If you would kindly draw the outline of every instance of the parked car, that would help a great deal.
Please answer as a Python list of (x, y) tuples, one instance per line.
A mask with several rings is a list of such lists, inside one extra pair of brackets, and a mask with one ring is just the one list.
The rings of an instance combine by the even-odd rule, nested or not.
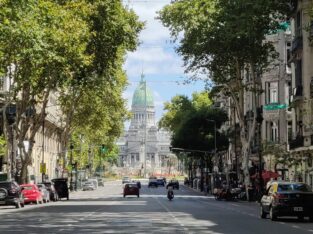
[(31, 203), (42, 204), (43, 202), (43, 196), (41, 192), (37, 186), (38, 185), (32, 184), (21, 184), (22, 192), (24, 196), (24, 200), (25, 204), (27, 203)]
[(127, 176), (124, 176), (122, 179), (122, 184), (129, 183), (131, 182), (131, 178)]
[(260, 204), (260, 214), (261, 218), (266, 218), (267, 214), (269, 214), (271, 220), (275, 220), (281, 216), (295, 216), (302, 220), (307, 215), (313, 222), (313, 194), (312, 190), (310, 186), (304, 183), (296, 182), (290, 182), (278, 181), (272, 183), (268, 188), (263, 196), (262, 196)]
[(37, 186), (39, 189), (39, 190), (42, 194), (43, 200), (45, 203), (50, 202), (50, 194), (45, 185), (40, 183), (41, 184), (37, 184)]
[(149, 188), (152, 187), (158, 187), (158, 185), (157, 178), (153, 176), (152, 176), (150, 177), (149, 178), (148, 186)]
[(69, 193), (68, 186), (67, 182), (68, 182), (67, 178), (56, 178), (58, 179), (54, 179), (50, 180), (54, 183), (54, 186), (57, 192), (58, 196), (59, 199), (63, 198), (67, 198), (68, 201), (69, 199)]
[(95, 186), (93, 182), (88, 181), (84, 183), (82, 189), (84, 191), (91, 190), (95, 190)]
[(128, 195), (137, 195), (135, 196), (139, 197), (139, 189), (137, 185), (137, 183), (126, 183), (124, 187), (123, 193), (123, 197), (126, 197)]
[(94, 178), (91, 178), (86, 181), (89, 182), (90, 182), (94, 184), (94, 189), (98, 189), (98, 179)]
[(59, 200), (58, 195), (53, 183), (51, 182), (44, 182), (45, 185), (50, 195), (50, 200), (55, 201)]
[(0, 182), (0, 206), (14, 206), (17, 208), (24, 207), (24, 197), (22, 191), (22, 189), (16, 182), (12, 181), (11, 182), (7, 181), (8, 182)]
[(171, 179), (168, 183), (169, 185), (170, 183), (174, 190), (175, 189), (179, 190), (179, 181), (175, 179)]
[(158, 178), (157, 181), (158, 186), (163, 186), (164, 188), (165, 184), (164, 179), (162, 178)]

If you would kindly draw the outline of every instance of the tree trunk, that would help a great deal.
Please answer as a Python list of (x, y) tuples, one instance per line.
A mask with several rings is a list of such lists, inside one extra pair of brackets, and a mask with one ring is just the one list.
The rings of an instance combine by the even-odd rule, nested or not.
[(21, 172), (21, 177), (20, 177), (18, 182), (20, 183), (18, 184), (23, 184), (28, 183), (28, 168), (27, 170), (28, 165), (26, 163), (22, 163)]

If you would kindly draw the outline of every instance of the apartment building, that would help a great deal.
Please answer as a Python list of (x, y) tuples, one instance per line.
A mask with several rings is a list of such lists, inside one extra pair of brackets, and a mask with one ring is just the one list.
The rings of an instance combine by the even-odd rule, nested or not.
[(291, 170), (290, 171), (291, 179), (296, 180), (303, 181), (313, 185), (313, 169), (312, 165), (313, 149), (312, 143), (313, 127), (313, 101), (313, 53), (312, 40), (313, 36), (312, 19), (310, 16), (310, 10), (312, 10), (313, 4), (312, 0), (295, 0), (291, 2), (292, 12), (290, 17), (292, 32), (292, 36), (291, 57), (289, 61), (291, 63), (292, 73), (292, 80), (291, 111), (291, 125), (289, 128), (289, 134), (291, 138), (289, 144), (290, 154), (294, 162)]
[[(32, 155), (32, 163), (28, 168), (29, 181), (41, 182), (43, 173), (41, 165), (45, 164), (44, 178), (47, 179), (55, 178), (61, 174), (61, 169), (59, 164), (60, 156), (62, 123), (60, 110), (57, 104), (57, 94), (51, 94), (47, 105), (45, 122), (43, 120), (40, 130), (36, 133), (35, 138)], [(9, 145), (7, 146), (7, 150), (4, 155), (0, 155), (0, 174), (4, 175), (8, 173), (11, 175), (19, 175), (21, 167), (21, 155), (17, 146), (16, 134), (12, 131), (7, 137), (9, 137)], [(0, 107), (4, 107), (10, 89), (11, 83), (8, 77), (0, 77)], [(1, 117), (0, 132), (2, 136), (4, 129), (3, 125), (4, 118)], [(16, 107), (13, 102), (10, 108), (13, 116), (15, 115)], [(29, 143), (26, 139), (24, 143), (26, 151), (28, 151)], [(36, 112), (39, 113), (39, 108)]]

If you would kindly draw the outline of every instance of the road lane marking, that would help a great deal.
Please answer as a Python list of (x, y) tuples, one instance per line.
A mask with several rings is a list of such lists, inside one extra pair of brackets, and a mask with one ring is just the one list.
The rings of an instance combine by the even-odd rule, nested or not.
[(166, 210), (169, 214), (176, 222), (177, 223), (181, 226), (184, 230), (185, 231), (188, 233), (190, 233), (189, 229), (186, 227), (185, 226), (170, 210), (156, 198), (155, 199), (160, 205), (161, 206)]

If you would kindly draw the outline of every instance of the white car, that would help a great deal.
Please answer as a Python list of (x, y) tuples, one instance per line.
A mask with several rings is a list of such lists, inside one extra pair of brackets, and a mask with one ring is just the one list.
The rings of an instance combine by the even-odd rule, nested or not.
[(126, 176), (122, 178), (122, 184), (127, 183), (131, 183), (131, 178)]
[(90, 182), (85, 182), (83, 185), (82, 189), (83, 191), (90, 190), (95, 190), (95, 186), (94, 183)]

